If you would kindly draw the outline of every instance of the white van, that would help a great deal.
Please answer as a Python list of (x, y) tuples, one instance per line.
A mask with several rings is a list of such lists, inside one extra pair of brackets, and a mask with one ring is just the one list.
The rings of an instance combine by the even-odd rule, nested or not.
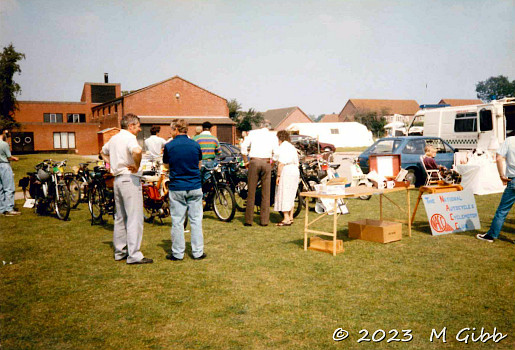
[(419, 110), (411, 121), (410, 126), (417, 120), (423, 119), (424, 123), (424, 127), (423, 136), (431, 136), (440, 137), (457, 150), (472, 150), (476, 149), (489, 150), (496, 150), (503, 141), (509, 136), (515, 135), (515, 98), (506, 98), (501, 100), (495, 100), (485, 104), (427, 109)]

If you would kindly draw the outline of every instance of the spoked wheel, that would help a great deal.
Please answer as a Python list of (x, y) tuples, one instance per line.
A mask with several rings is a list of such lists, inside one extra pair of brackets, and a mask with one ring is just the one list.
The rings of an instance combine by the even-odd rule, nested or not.
[(300, 195), (300, 191), (298, 188), (297, 191), (294, 203), (294, 210), (293, 217), (295, 218), (299, 215), (302, 210), (302, 208), (304, 205), (304, 201), (302, 197)]
[(88, 200), (87, 196), (88, 192), (88, 181), (84, 178), (82, 178), (77, 181), (79, 181), (80, 193), (81, 201), (86, 201)]
[(81, 187), (79, 181), (75, 179), (70, 179), (68, 182), (68, 187), (70, 195), (70, 204), (72, 209), (76, 209), (79, 204), (81, 199)]
[(213, 209), (215, 213), (219, 220), (226, 222), (230, 222), (234, 217), (236, 210), (236, 202), (233, 194), (229, 187), (225, 186), (219, 186), (215, 191), (213, 198)]
[(248, 194), (248, 183), (245, 181), (239, 181), (236, 185), (234, 196), (235, 198), (235, 205), (237, 210), (241, 212), (244, 212), (246, 207), (246, 201)]
[(150, 223), (152, 223), (154, 219), (153, 211), (151, 208), (151, 199), (148, 195), (147, 191), (143, 190), (143, 213), (144, 221)]
[(91, 213), (92, 221), (98, 221), (102, 220), (103, 211), (101, 205), (103, 201), (101, 190), (98, 185), (94, 184), (90, 189), (88, 195), (88, 207)]
[(66, 183), (62, 180), (57, 183), (57, 192), (56, 196), (54, 200), (55, 211), (57, 216), (60, 220), (67, 220), (68, 218), (71, 207), (70, 198), (70, 193)]
[[(358, 199), (364, 200), (368, 200), (373, 196), (369, 195), (363, 195), (358, 197), (360, 198)], [(359, 187), (364, 186), (366, 187), (366, 184), (363, 183), (358, 185)]]

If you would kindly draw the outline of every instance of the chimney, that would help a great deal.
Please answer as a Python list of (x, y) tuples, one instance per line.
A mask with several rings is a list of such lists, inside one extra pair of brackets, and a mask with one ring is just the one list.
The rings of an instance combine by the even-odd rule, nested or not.
[(106, 83), (107, 85), (108, 81), (108, 73), (104, 73), (104, 83)]

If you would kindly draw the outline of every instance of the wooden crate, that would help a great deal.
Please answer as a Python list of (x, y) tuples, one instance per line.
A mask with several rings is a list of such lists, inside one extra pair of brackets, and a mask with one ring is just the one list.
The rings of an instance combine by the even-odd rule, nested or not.
[[(333, 241), (331, 240), (326, 240), (316, 236), (310, 238), (310, 244), (308, 248), (309, 249), (317, 251), (326, 252), (332, 254), (333, 252)], [(343, 241), (341, 240), (336, 240), (336, 253), (342, 253), (344, 252)]]

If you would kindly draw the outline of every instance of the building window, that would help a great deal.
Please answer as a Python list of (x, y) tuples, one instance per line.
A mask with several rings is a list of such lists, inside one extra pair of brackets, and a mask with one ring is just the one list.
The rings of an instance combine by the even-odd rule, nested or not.
[(44, 113), (44, 122), (47, 123), (62, 123), (63, 121), (63, 117), (62, 113)]
[(75, 142), (75, 133), (73, 132), (54, 132), (53, 135), (54, 149), (73, 149), (76, 147)]
[(114, 107), (114, 112), (117, 113), (117, 106), (119, 105), (115, 104)]
[(331, 130), (331, 134), (339, 134), (339, 129), (329, 129)]
[(68, 113), (67, 116), (67, 122), (70, 123), (85, 123), (86, 121), (86, 119), (85, 114), (74, 114)]

